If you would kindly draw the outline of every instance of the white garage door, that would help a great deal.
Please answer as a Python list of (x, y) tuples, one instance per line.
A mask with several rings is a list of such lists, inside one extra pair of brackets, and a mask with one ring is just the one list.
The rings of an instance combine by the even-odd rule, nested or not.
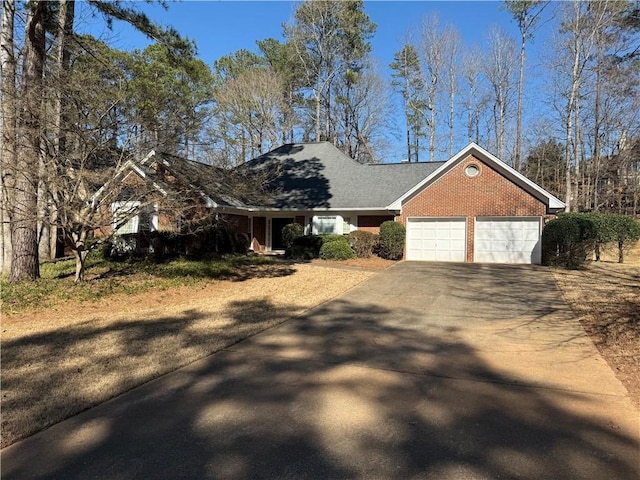
[(415, 217), (407, 219), (407, 260), (464, 262), (466, 259), (466, 218), (439, 218)]
[(510, 263), (539, 264), (541, 259), (541, 217), (487, 217), (476, 219), (475, 224), (474, 255), (474, 262), (483, 263)]

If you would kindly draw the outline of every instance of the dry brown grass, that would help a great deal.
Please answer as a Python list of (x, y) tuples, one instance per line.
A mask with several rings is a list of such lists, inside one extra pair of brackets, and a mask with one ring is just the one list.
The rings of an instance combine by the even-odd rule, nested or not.
[(367, 258), (357, 258), (341, 261), (330, 261), (318, 259), (312, 261), (313, 265), (348, 268), (361, 268), (369, 270), (382, 270), (387, 268), (396, 263), (396, 261), (384, 259), (374, 255), (374, 256)]
[(2, 446), (5, 446), (154, 378), (183, 366), (299, 314), (346, 291), (372, 275), (371, 271), (325, 268), (303, 264), (293, 266), (291, 275), (258, 276), (242, 281), (231, 280), (202, 282), (195, 285), (147, 292), (139, 295), (113, 295), (95, 303), (63, 304), (48, 310), (32, 310), (3, 317), (2, 323)]
[[(620, 264), (609, 261), (592, 262), (587, 269), (578, 271), (554, 270), (554, 276), (565, 298), (579, 318), (581, 323), (605, 359), (628, 390), (634, 403), (640, 407), (640, 243), (627, 252), (625, 263)], [(608, 260), (613, 258), (617, 259), (617, 253), (608, 251), (602, 258)]]

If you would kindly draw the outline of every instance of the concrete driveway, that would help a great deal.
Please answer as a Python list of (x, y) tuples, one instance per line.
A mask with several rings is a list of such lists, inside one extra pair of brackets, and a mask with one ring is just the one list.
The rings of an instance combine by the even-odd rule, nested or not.
[(2, 478), (117, 479), (139, 478), (322, 479), (339, 478), (387, 479), (634, 479), (640, 478), (640, 413), (633, 407), (623, 386), (600, 356), (563, 301), (550, 274), (539, 267), (403, 262), (305, 315), (130, 392), (2, 450)]

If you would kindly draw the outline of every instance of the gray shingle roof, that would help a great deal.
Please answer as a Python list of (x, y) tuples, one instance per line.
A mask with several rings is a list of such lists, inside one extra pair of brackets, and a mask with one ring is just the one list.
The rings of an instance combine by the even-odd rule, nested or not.
[(373, 164), (365, 165), (357, 163), (328, 142), (310, 143), (287, 144), (246, 163), (243, 168), (259, 170), (269, 169), (276, 173), (267, 188), (274, 194), (269, 206), (273, 208), (286, 209), (383, 209), (401, 196), (442, 165), (442, 162), (387, 164)]

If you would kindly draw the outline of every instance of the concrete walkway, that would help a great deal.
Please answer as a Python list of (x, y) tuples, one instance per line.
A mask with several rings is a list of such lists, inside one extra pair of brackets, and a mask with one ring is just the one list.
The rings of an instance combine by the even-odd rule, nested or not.
[(351, 478), (374, 479), (640, 479), (640, 414), (632, 405), (625, 390), (584, 333), (559, 294), (550, 274), (538, 267), (413, 263), (404, 261), (345, 294), (299, 318), (150, 383), (2, 450), (2, 478), (115, 479), (146, 478), (314, 479)]

